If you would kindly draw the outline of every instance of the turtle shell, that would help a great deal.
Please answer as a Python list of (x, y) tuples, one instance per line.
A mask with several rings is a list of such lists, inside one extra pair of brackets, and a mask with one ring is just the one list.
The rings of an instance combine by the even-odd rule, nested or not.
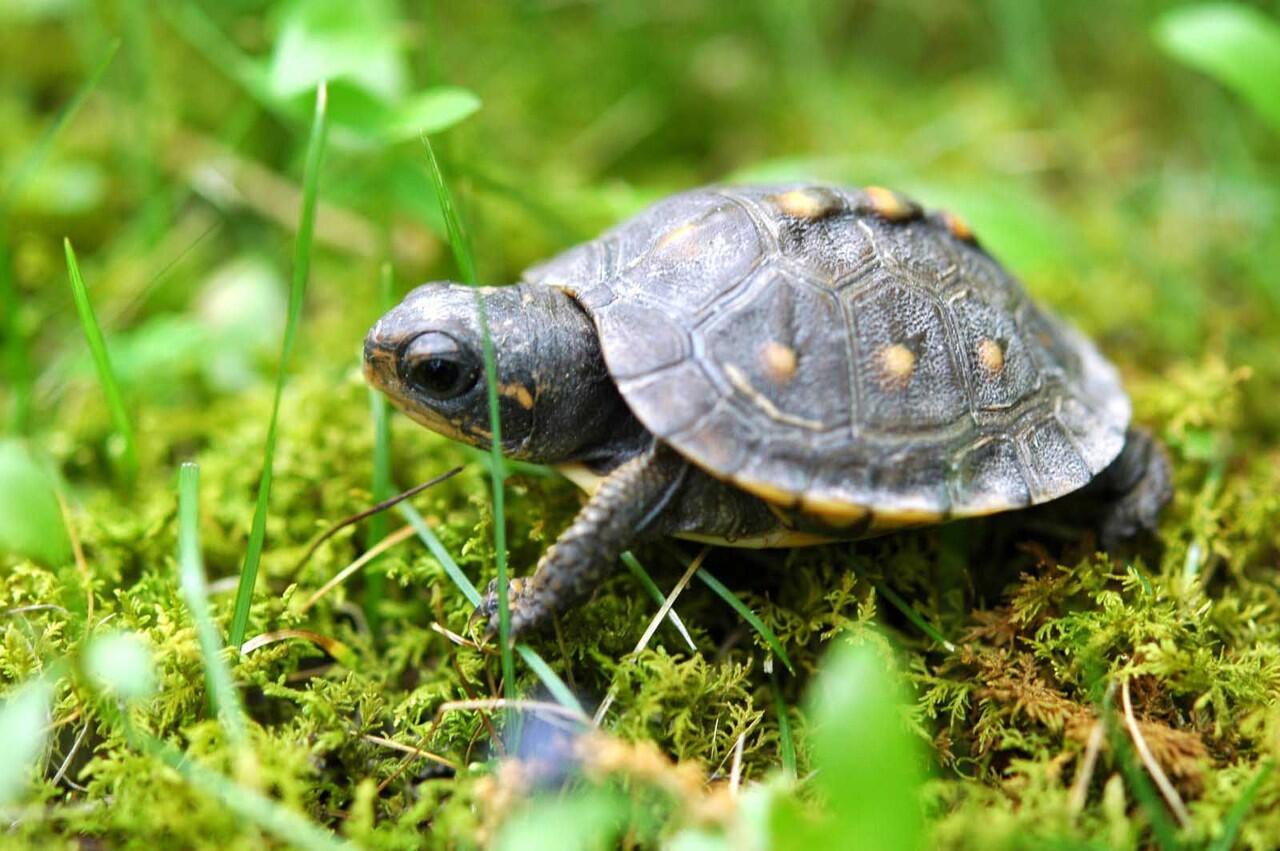
[(575, 297), (596, 323), (606, 364), (633, 413), (653, 433), (706, 471), (768, 500), (841, 523), (874, 517), (893, 526), (994, 512), (1052, 500), (1084, 485), (1115, 458), (1123, 446), (1131, 408), (1116, 371), (1083, 336), (1031, 302), (1020, 285), (977, 245), (964, 222), (947, 214), (931, 214), (889, 190), (808, 185), (708, 187), (664, 199), (602, 235), (526, 272), (525, 281), (560, 287)]

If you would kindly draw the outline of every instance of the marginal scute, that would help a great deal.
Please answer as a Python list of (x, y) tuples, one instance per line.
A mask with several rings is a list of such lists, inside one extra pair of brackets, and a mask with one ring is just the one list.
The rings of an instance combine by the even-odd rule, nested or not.
[(1026, 438), (1029, 462), (1035, 475), (1037, 490), (1037, 501), (1044, 501), (1071, 492), (1086, 483), (1092, 476), (1092, 472), (1077, 452), (1062, 425), (1054, 417), (1047, 417), (1031, 428)]
[(1032, 499), (1020, 464), (1016, 445), (1012, 440), (997, 437), (982, 439), (960, 455), (952, 481), (953, 501), (958, 504), (971, 506), (974, 513), (989, 513), (1027, 505)]
[(882, 188), (860, 190), (804, 182), (786, 185), (711, 187), (661, 201), (592, 242), (529, 271), (525, 279), (573, 291), (598, 328), (607, 366), (640, 423), (700, 467), (796, 515), (805, 514), (842, 534), (857, 535), (1042, 502), (1078, 488), (1107, 466), (1122, 449), (1131, 411), (1116, 371), (1081, 334), (1031, 303), (1017, 282), (975, 243), (967, 225), (951, 213), (924, 214), (912, 201)]

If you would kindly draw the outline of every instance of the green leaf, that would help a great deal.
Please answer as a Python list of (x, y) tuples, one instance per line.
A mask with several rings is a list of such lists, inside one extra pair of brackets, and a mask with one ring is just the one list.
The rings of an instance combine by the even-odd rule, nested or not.
[(407, 98), (389, 113), (381, 132), (388, 142), (398, 142), (417, 138), (425, 134), (433, 134), (452, 127), (478, 110), (482, 104), (479, 98), (471, 92), (460, 87), (442, 86), (429, 89)]
[(276, 97), (289, 98), (312, 91), (322, 82), (344, 80), (385, 101), (394, 102), (403, 95), (408, 74), (407, 68), (397, 36), (391, 4), (385, 0), (295, 0), (285, 7), (268, 70), (269, 87)]
[(101, 690), (129, 701), (147, 698), (156, 692), (156, 678), (151, 651), (141, 636), (133, 633), (108, 633), (95, 638), (87, 648), (84, 660), (84, 668), (93, 683)]
[(4, 757), (0, 761), (0, 805), (8, 804), (18, 799), (26, 789), (32, 767), (45, 748), (53, 696), (53, 686), (41, 678), (23, 686), (10, 695), (0, 708), (0, 742), (4, 742)]
[(15, 440), (2, 440), (0, 444), (0, 553), (13, 554), (52, 566), (64, 564), (71, 556), (70, 542), (61, 517), (54, 484), (49, 475), (22, 443)]
[(1223, 3), (1180, 8), (1164, 14), (1154, 26), (1154, 37), (1161, 47), (1174, 58), (1214, 79), (1244, 99), (1276, 129), (1280, 131), (1280, 25), (1256, 10), (1237, 4)]
[(920, 798), (924, 759), (920, 745), (907, 727), (907, 715), (899, 681), (891, 663), (871, 642), (839, 642), (824, 662), (807, 700), (812, 727), (810, 738), (816, 785), (827, 803), (825, 818), (817, 824), (804, 819), (794, 807), (779, 806), (772, 817), (773, 836), (779, 848), (832, 847), (822, 837), (843, 836), (851, 847), (909, 849), (922, 847), (923, 818)]

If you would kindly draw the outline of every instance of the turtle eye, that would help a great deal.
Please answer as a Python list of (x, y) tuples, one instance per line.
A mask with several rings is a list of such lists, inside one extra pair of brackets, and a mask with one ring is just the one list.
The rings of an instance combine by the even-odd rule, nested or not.
[(401, 360), (401, 378), (414, 389), (435, 400), (446, 401), (463, 395), (475, 385), (480, 372), (477, 360), (469, 350), (451, 336), (442, 332), (427, 332), (410, 341)]

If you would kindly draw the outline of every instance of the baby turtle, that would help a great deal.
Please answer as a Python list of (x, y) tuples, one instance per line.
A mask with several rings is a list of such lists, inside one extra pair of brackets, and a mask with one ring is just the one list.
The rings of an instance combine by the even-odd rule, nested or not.
[[(968, 227), (954, 215), (929, 212), (888, 189), (808, 185), (707, 187), (664, 199), (599, 237), (528, 270), (516, 286), (478, 289), (445, 282), (422, 285), (372, 327), (364, 346), (366, 378), (416, 421), (451, 438), (487, 448), (491, 435), (478, 307), (482, 300), (495, 352), (503, 454), (512, 458), (555, 465), (591, 497), (529, 578), (511, 585), (512, 629), (524, 630), (588, 592), (612, 571), (621, 553), (639, 539), (666, 534), (732, 546), (785, 547), (872, 536), (892, 530), (1041, 504), (1094, 483), (1104, 546), (1151, 529), (1171, 493), (1167, 455), (1148, 433), (1130, 428), (1131, 406), (1116, 371), (1082, 335), (1031, 302), (1020, 285), (977, 245)], [(481, 611), (496, 620), (494, 588)]]

